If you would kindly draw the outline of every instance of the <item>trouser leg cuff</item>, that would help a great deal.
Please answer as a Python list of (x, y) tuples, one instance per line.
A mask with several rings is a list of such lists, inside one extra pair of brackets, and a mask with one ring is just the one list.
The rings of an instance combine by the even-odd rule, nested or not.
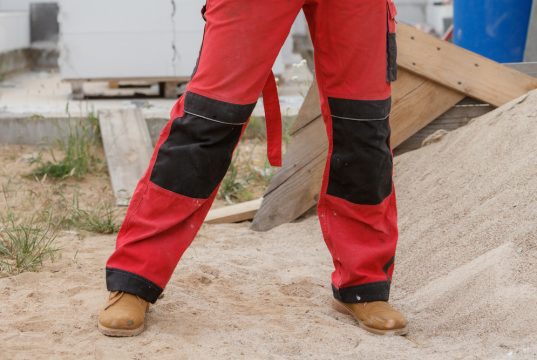
[(110, 291), (120, 291), (136, 295), (145, 300), (151, 303), (155, 303), (161, 293), (164, 290), (152, 282), (136, 274), (123, 270), (112, 268), (106, 268), (106, 279), (107, 289)]
[(389, 301), (390, 284), (387, 280), (383, 282), (376, 282), (355, 286), (337, 289), (333, 284), (332, 287), (334, 298), (342, 302), (347, 303), (374, 302), (373, 301)]

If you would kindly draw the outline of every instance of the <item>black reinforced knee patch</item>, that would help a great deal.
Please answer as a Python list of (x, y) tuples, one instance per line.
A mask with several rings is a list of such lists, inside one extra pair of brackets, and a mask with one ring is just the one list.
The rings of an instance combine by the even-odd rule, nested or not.
[(174, 120), (168, 137), (159, 150), (156, 161), (151, 174), (151, 181), (163, 188), (182, 195), (194, 198), (208, 198), (223, 178), (230, 164), (233, 151), (240, 137), (242, 130), (254, 108), (256, 104), (240, 105), (228, 103), (208, 98), (194, 93), (189, 92), (185, 94), (184, 115)]
[(392, 174), (393, 162), (390, 144), (390, 136), (389, 115), (391, 107), (391, 99), (370, 101), (329, 98), (329, 104), (332, 116), (333, 146), (330, 167), (327, 193), (357, 204), (375, 205), (380, 203), (392, 192)]

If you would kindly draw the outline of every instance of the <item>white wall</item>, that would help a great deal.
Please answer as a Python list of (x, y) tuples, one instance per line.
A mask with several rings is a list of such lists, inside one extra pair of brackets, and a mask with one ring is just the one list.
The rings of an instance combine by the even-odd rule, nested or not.
[(17, 49), (26, 48), (30, 46), (29, 16), (28, 12), (0, 12), (0, 52), (5, 52)]
[(62, 77), (67, 79), (82, 78), (116, 78), (189, 76), (194, 68), (202, 38), (204, 23), (199, 12), (205, 0), (176, 0), (177, 7), (174, 18), (171, 0), (113, 0), (61, 0), (59, 18), (60, 26), (60, 66)]
[[(175, 0), (175, 14), (173, 8), (173, 1), (167, 0), (59, 0), (60, 39), (59, 43), (60, 55), (59, 64), (62, 77), (68, 79), (189, 77), (194, 69), (202, 41), (204, 23), (200, 11), (206, 0)], [(284, 63), (293, 56), (280, 56), (275, 65), (275, 73), (281, 73), (284, 69)], [(289, 41), (283, 49), (283, 54), (288, 54), (293, 45)]]
[(433, 5), (439, 0), (394, 0), (398, 10), (398, 20), (405, 23), (412, 24), (427, 24), (434, 28), (437, 33), (441, 35), (447, 30), (444, 25), (444, 18), (453, 18), (453, 9), (452, 5)]
[(426, 23), (426, 7), (429, 0), (394, 0), (398, 10), (398, 20), (408, 24)]
[(0, 11), (29, 11), (29, 4), (33, 2), (40, 2), (37, 0), (0, 0)]

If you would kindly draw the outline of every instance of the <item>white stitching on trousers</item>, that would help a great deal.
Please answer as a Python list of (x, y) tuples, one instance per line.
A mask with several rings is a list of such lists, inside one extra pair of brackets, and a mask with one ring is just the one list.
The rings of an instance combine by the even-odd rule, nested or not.
[(240, 123), (233, 123), (225, 122), (214, 119), (209, 118), (192, 112), (185, 110), (185, 113), (195, 116), (211, 121), (223, 124), (230, 125), (242, 125), (246, 124), (246, 122)]
[(356, 121), (378, 121), (385, 120), (390, 116), (388, 115), (382, 118), (375, 118), (365, 119), (344, 117), (340, 116), (332, 115), (332, 117), (342, 119)]

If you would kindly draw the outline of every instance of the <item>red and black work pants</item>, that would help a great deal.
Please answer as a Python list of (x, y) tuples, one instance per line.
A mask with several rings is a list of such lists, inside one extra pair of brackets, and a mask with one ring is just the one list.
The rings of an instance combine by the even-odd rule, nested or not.
[(138, 184), (117, 239), (116, 249), (106, 264), (107, 287), (111, 291), (122, 291), (134, 294), (154, 303), (169, 280), (179, 260), (196, 235), (217, 193), (218, 187), (228, 168), (235, 148), (261, 93), (271, 82), (271, 69), (298, 13), (302, 8), (307, 18), (315, 50), (315, 66), (323, 116), (329, 141), (329, 149), (318, 206), (318, 215), (324, 238), (332, 256), (335, 269), (332, 275), (332, 285), (335, 298), (349, 303), (388, 300), (398, 232), (395, 194), (392, 179), (393, 162), (390, 141), (391, 82), (396, 78), (395, 8), (391, 0), (207, 0), (205, 13), (206, 25), (203, 44), (193, 77), (185, 93), (172, 108), (170, 120), (162, 131), (148, 169)]

